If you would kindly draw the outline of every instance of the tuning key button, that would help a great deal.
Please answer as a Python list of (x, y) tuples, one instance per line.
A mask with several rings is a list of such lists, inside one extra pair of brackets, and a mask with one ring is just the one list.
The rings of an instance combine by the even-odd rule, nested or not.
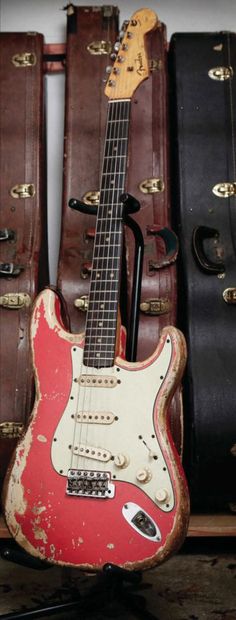
[(123, 468), (127, 467), (129, 463), (129, 460), (127, 456), (121, 453), (118, 453), (114, 458), (114, 465), (115, 463), (116, 467)]
[(163, 503), (167, 501), (168, 501), (169, 498), (168, 493), (166, 489), (162, 488), (163, 489), (158, 489), (158, 491), (156, 491), (155, 497), (156, 501), (161, 502), (159, 503)]
[(136, 479), (141, 483), (145, 483), (149, 482), (152, 476), (152, 475), (151, 471), (147, 468), (141, 468), (143, 469), (139, 469), (136, 473)]

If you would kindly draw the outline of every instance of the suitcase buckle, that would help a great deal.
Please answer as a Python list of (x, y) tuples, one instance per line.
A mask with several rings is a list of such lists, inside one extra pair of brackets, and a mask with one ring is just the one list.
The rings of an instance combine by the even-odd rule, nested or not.
[(35, 66), (36, 64), (37, 58), (35, 54), (31, 52), (25, 52), (23, 53), (15, 54), (12, 58), (12, 62), (14, 66), (19, 67)]
[(89, 299), (88, 295), (84, 295), (74, 300), (74, 306), (80, 310), (84, 312), (86, 312), (88, 308)]
[(236, 303), (236, 288), (234, 287), (230, 287), (232, 288), (226, 288), (223, 292), (223, 297), (224, 301), (228, 304), (235, 305)]
[(142, 181), (138, 186), (141, 192), (145, 194), (156, 193), (163, 192), (165, 188), (163, 180), (159, 178), (147, 178)]
[(234, 195), (236, 195), (236, 182), (223, 182), (217, 184), (212, 188), (212, 192), (218, 197), (225, 198), (230, 197)]
[(0, 306), (1, 306), (8, 309), (19, 309), (23, 307), (27, 307), (31, 304), (31, 300), (30, 296), (26, 293), (7, 293), (4, 295), (0, 296)]
[(18, 422), (4, 422), (0, 423), (0, 439), (15, 439), (20, 438), (23, 434), (24, 430), (24, 426), (22, 423)]
[(32, 198), (35, 194), (35, 188), (34, 184), (16, 184), (15, 186), (11, 188), (10, 193), (10, 195), (14, 198), (18, 199), (19, 198)]
[(157, 316), (165, 314), (171, 311), (171, 303), (169, 299), (165, 298), (160, 298), (158, 299), (147, 299), (144, 301), (140, 303), (140, 309), (144, 314)]
[(87, 45), (87, 49), (91, 55), (104, 55), (104, 54), (108, 55), (111, 53), (112, 49), (112, 43), (109, 41), (99, 40), (101, 41), (93, 41), (89, 44)]
[(20, 273), (24, 268), (24, 267), (20, 265), (16, 265), (13, 263), (0, 263), (0, 276), (16, 276), (20, 274)]
[(90, 205), (98, 205), (99, 203), (100, 196), (100, 192), (95, 190), (90, 191), (86, 192), (82, 198), (82, 200), (85, 204)]
[(6, 228), (0, 230), (0, 241), (11, 241), (15, 240), (15, 233), (13, 230)]
[(208, 76), (212, 79), (220, 81), (224, 81), (228, 79), (232, 79), (233, 75), (233, 68), (230, 66), (226, 67), (220, 66), (212, 68), (208, 72)]

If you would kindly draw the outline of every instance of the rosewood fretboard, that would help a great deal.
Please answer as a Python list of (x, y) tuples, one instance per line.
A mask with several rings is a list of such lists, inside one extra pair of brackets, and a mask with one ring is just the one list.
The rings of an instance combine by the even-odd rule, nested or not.
[(130, 107), (130, 100), (121, 100), (109, 101), (104, 151), (103, 165), (100, 189), (100, 203), (98, 207), (89, 300), (85, 333), (85, 343), (83, 360), (85, 365), (99, 368), (112, 366), (114, 361), (116, 344), (117, 316), (119, 301), (120, 279), (120, 269), (123, 239), (123, 205), (119, 198), (124, 191), (128, 144), (128, 138)]

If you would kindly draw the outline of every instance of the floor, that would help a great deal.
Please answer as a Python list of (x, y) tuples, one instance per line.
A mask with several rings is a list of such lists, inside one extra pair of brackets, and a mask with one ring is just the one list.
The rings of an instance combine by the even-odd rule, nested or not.
[[(75, 612), (69, 609), (60, 613), (48, 614), (44, 618), (61, 619), (82, 619), (101, 620), (110, 617), (120, 620), (132, 620), (136, 618), (164, 620), (236, 620), (236, 538), (198, 539), (188, 539), (179, 553), (157, 568), (143, 574), (141, 582), (136, 586), (125, 583), (123, 589), (119, 589), (115, 599), (110, 584), (106, 590), (97, 577), (85, 575), (77, 571), (55, 567), (42, 570), (26, 567), (3, 558), (3, 556), (9, 555), (9, 547), (15, 551), (15, 545), (6, 541), (1, 541), (0, 577), (0, 618), (4, 618), (10, 612), (21, 611), (20, 619), (29, 615), (23, 616), (23, 610), (51, 605), (55, 601), (59, 603), (71, 601), (73, 597), (88, 595), (86, 606), (90, 605), (96, 611), (85, 611), (82, 602)], [(139, 597), (134, 601), (138, 608), (135, 613), (128, 610), (128, 602), (122, 605), (122, 591), (129, 599), (131, 591)], [(100, 603), (101, 594), (105, 592), (106, 603)], [(32, 617), (44, 617), (40, 614)], [(146, 611), (142, 607), (146, 604)]]

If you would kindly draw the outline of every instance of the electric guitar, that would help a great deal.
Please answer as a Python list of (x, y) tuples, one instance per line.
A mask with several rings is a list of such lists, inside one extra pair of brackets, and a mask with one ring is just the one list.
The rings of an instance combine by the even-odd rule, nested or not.
[(10, 531), (18, 543), (34, 556), (56, 564), (69, 565), (92, 571), (101, 570), (107, 562), (129, 569), (145, 569), (158, 564), (179, 548), (186, 534), (189, 512), (188, 492), (182, 467), (170, 433), (167, 411), (172, 396), (181, 379), (186, 360), (185, 339), (175, 327), (164, 327), (157, 348), (147, 360), (141, 363), (128, 362), (121, 356), (122, 334), (118, 319), (124, 207), (119, 196), (124, 192), (128, 142), (129, 115), (132, 95), (139, 84), (148, 77), (148, 62), (145, 45), (145, 34), (157, 26), (157, 18), (152, 10), (143, 9), (136, 12), (129, 22), (112, 71), (105, 88), (109, 100), (99, 204), (98, 208), (90, 291), (85, 334), (73, 335), (63, 327), (59, 296), (48, 288), (38, 296), (33, 309), (31, 324), (31, 342), (35, 375), (36, 397), (31, 419), (24, 437), (19, 442), (13, 462), (5, 483), (5, 516)]

